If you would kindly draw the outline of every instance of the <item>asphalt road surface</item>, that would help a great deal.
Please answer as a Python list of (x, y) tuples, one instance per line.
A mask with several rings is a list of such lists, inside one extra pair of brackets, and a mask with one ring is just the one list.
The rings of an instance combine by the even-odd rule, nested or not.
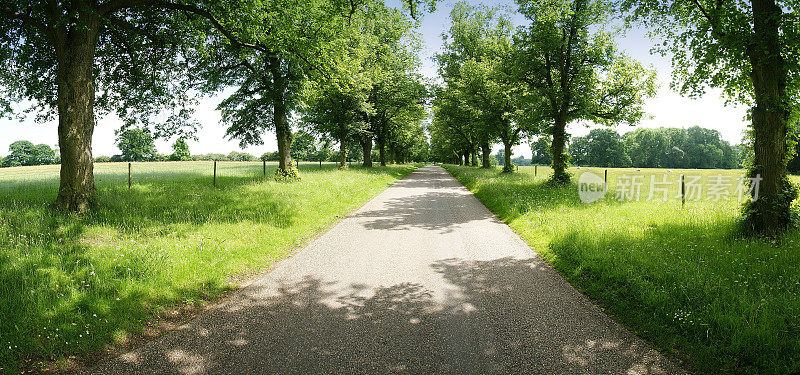
[(127, 354), (103, 362), (88, 372), (102, 374), (441, 374), (676, 374), (684, 371), (609, 318), (545, 264), (510, 228), (498, 220), (467, 190), (441, 167), (427, 166), (402, 179), (286, 261), (218, 307), (203, 314), (182, 327)]

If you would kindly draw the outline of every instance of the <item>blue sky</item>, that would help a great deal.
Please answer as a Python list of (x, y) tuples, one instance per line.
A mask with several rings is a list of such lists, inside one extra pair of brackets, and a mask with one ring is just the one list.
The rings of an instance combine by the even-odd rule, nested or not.
[[(718, 90), (710, 89), (705, 96), (697, 100), (682, 97), (669, 88), (671, 70), (669, 58), (651, 55), (649, 51), (652, 43), (641, 29), (632, 29), (617, 38), (618, 45), (631, 56), (647, 65), (652, 65), (658, 72), (658, 77), (661, 87), (656, 97), (647, 101), (646, 110), (653, 118), (642, 121), (639, 127), (688, 127), (697, 125), (721, 131), (723, 139), (735, 144), (741, 141), (746, 125), (744, 121), (745, 107), (725, 106)], [(191, 153), (227, 153), (240, 149), (237, 141), (224, 140), (225, 127), (219, 124), (220, 114), (214, 109), (220, 98), (210, 98), (202, 101), (196, 109), (196, 117), (203, 126), (198, 135), (198, 141), (189, 141)], [(438, 3), (436, 12), (424, 16), (418, 30), (425, 44), (422, 54), (422, 74), (433, 79), (436, 75), (435, 65), (430, 58), (442, 48), (441, 34), (449, 27), (449, 13), (455, 1), (446, 0)], [(23, 139), (51, 145), (57, 145), (57, 126), (55, 122), (37, 124), (30, 120), (22, 121), (0, 119), (0, 155), (6, 155), (10, 143)], [(94, 155), (112, 155), (118, 153), (114, 140), (114, 132), (119, 126), (119, 120), (111, 116), (98, 120), (93, 140)], [(264, 146), (249, 147), (244, 150), (256, 155), (277, 149), (273, 133), (267, 133)], [(468, 0), (470, 4), (506, 5), (512, 10), (517, 9), (512, 0), (482, 1)], [(592, 128), (581, 124), (573, 124), (568, 131), (575, 135), (585, 135)], [(160, 153), (171, 153), (171, 140), (158, 140), (157, 145)], [(531, 156), (527, 143), (514, 148), (515, 155)], [(516, 14), (511, 20), (517, 24), (523, 24), (525, 19)], [(627, 126), (616, 128), (621, 134), (636, 128)], [(399, 4), (397, 0), (390, 0), (389, 4)]]

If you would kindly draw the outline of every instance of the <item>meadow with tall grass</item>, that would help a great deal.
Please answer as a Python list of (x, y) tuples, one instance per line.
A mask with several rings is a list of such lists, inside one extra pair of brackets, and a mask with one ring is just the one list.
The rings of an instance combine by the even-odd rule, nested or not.
[(58, 165), (0, 169), (0, 343), (0, 373), (30, 368), (32, 361), (49, 360), (69, 367), (69, 356), (84, 356), (137, 335), (162, 310), (209, 301), (236, 287), (237, 281), (268, 269), (274, 262), (291, 254), (294, 248), (316, 235), (414, 169), (410, 165), (340, 170), (332, 164), (300, 163), (302, 182), (276, 182), (272, 177), (276, 165), (269, 164), (264, 179), (261, 162), (227, 162), (218, 164), (216, 187), (212, 185), (212, 162), (133, 163), (133, 187), (128, 191), (128, 163), (96, 164), (95, 171), (100, 207), (88, 216), (79, 217), (50, 210), (58, 188)]
[[(697, 373), (788, 374), (800, 371), (800, 230), (793, 230), (777, 241), (742, 238), (739, 234), (740, 204), (733, 185), (729, 195), (716, 199), (708, 195), (709, 184), (697, 200), (687, 200), (685, 206), (680, 203), (679, 175), (700, 176), (703, 181), (720, 178), (734, 182), (744, 174), (739, 170), (703, 170), (609, 169), (608, 194), (598, 202), (586, 205), (580, 200), (576, 183), (558, 188), (546, 183), (552, 171), (545, 168), (521, 167), (516, 174), (500, 174), (499, 170), (447, 165), (447, 169), (464, 184), (491, 210), (522, 236), (535, 251), (577, 288), (594, 300), (617, 320), (662, 350), (681, 360), (688, 369)], [(629, 188), (617, 185), (632, 175), (643, 175), (639, 200), (617, 199), (620, 192)], [(661, 193), (650, 199), (651, 175), (657, 181), (672, 181), (665, 202)], [(582, 173), (589, 171), (603, 178), (605, 170), (597, 168), (573, 169), (572, 173), (576, 182)]]

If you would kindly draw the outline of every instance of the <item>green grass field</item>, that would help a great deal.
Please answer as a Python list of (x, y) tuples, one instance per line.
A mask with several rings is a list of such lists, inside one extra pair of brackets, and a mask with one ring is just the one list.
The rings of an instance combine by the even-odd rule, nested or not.
[(95, 165), (95, 174), (101, 206), (92, 215), (80, 218), (51, 211), (48, 206), (56, 198), (59, 166), (44, 166), (0, 169), (0, 317), (0, 373), (18, 370), (20, 365), (39, 358), (62, 360), (68, 356), (89, 354), (137, 333), (163, 308), (209, 300), (234, 287), (236, 278), (266, 270), (273, 262), (289, 255), (293, 248), (320, 232), (415, 168), (411, 165), (340, 171), (332, 164), (301, 163), (302, 182), (282, 183), (271, 180), (275, 164), (268, 164), (267, 179), (262, 179), (262, 163), (224, 162), (218, 164), (217, 188), (212, 186), (212, 162), (133, 163), (133, 190), (127, 191), (127, 163)]
[[(679, 192), (677, 182), (669, 189), (667, 202), (657, 199), (647, 201), (651, 174), (658, 182), (666, 175), (669, 181), (678, 182), (680, 174), (703, 176), (704, 180), (721, 174), (734, 181), (743, 171), (697, 170), (686, 171), (609, 169), (609, 193), (604, 200), (589, 204), (580, 202), (577, 185), (556, 188), (544, 183), (551, 173), (550, 168), (538, 168), (536, 178), (533, 167), (521, 167), (518, 174), (503, 175), (497, 170), (483, 170), (470, 167), (446, 166), (449, 171), (463, 183), (500, 218), (508, 223), (544, 258), (575, 286), (596, 301), (619, 321), (658, 347), (682, 360), (688, 369), (699, 373), (784, 374), (800, 371), (800, 230), (793, 231), (776, 243), (739, 238), (737, 230), (740, 203), (734, 200), (708, 201), (708, 188), (699, 201), (689, 200), (684, 208), (675, 197)], [(614, 195), (622, 189), (617, 184), (618, 176), (644, 174), (640, 201), (618, 201)], [(603, 169), (571, 169), (576, 181), (581, 173), (590, 171), (602, 177)], [(736, 198), (734, 185), (729, 192)]]

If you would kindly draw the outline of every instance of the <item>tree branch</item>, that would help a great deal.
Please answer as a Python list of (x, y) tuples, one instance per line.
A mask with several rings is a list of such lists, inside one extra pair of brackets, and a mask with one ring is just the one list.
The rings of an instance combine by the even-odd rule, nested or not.
[(28, 14), (15, 10), (11, 8), (6, 5), (0, 5), (0, 14), (4, 15), (11, 19), (15, 19), (20, 21), (24, 24), (32, 26), (38, 29), (42, 32), (49, 37), (53, 37), (52, 31), (45, 23), (40, 20), (35, 18)]
[(158, 44), (166, 42), (155, 35), (145, 30), (139, 28), (129, 22), (125, 20), (110, 16), (105, 18), (109, 23), (118, 28), (127, 30), (134, 33), (145, 37)]
[(718, 15), (721, 9), (722, 1), (718, 0), (716, 9), (715, 14), (716, 12), (717, 17), (712, 18), (710, 14), (706, 10), (698, 0), (691, 0), (701, 13), (703, 17), (707, 19), (710, 25), (712, 30), (712, 34), (716, 34), (716, 38), (720, 39), (726, 35), (720, 28), (721, 28), (718, 21)]
[(149, 6), (162, 9), (177, 10), (197, 15), (204, 18), (210, 22), (212, 26), (231, 42), (235, 47), (244, 47), (254, 49), (268, 54), (273, 52), (262, 45), (243, 42), (234, 36), (210, 11), (190, 5), (180, 4), (156, 0), (115, 0), (104, 4), (99, 7), (98, 13), (104, 16), (107, 16), (119, 10), (143, 6)]

